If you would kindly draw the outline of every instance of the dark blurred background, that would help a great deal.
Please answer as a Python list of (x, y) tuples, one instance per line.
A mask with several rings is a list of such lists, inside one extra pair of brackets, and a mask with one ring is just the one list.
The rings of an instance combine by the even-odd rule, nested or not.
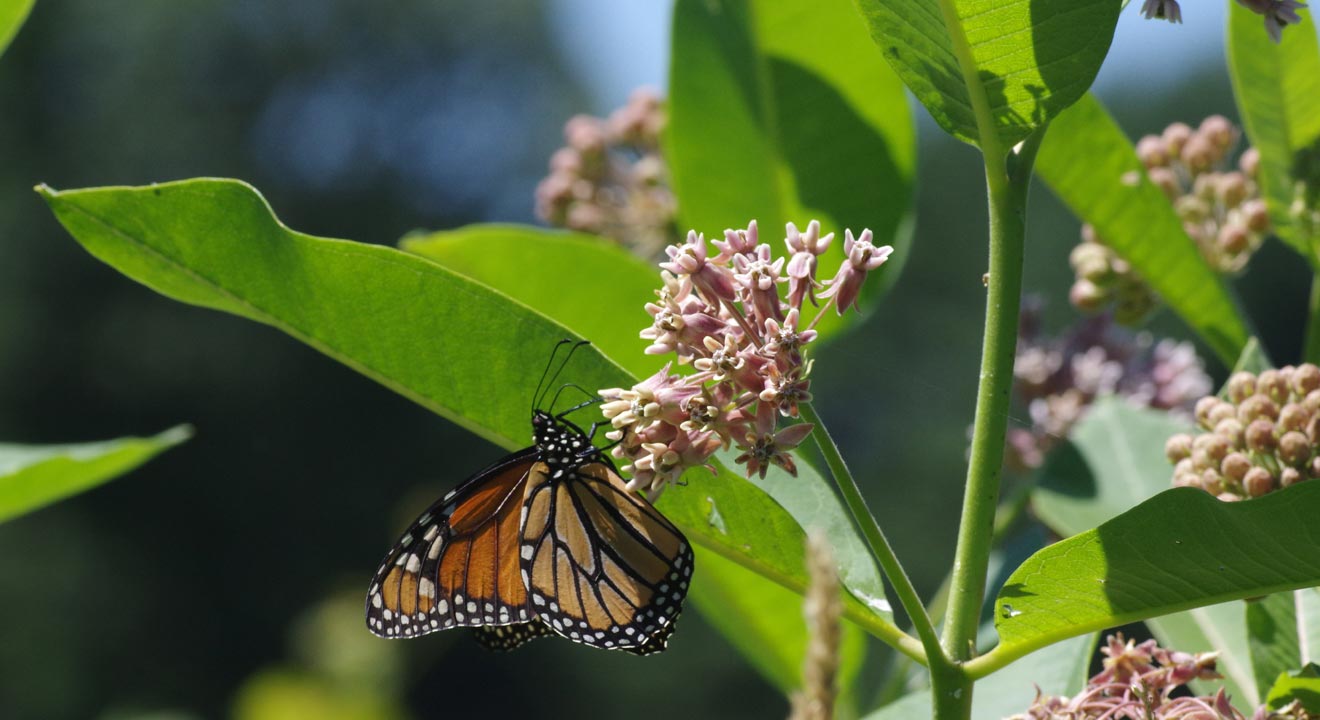
[[(35, 444), (150, 434), (185, 420), (197, 427), (197, 437), (122, 480), (0, 527), (0, 718), (278, 717), (593, 716), (762, 718), (783, 715), (787, 703), (692, 612), (667, 654), (643, 660), (546, 642), (506, 656), (480, 652), (460, 632), (397, 645), (369, 637), (361, 627), (361, 591), (395, 532), (434, 496), (501, 452), (269, 328), (163, 299), (91, 258), (63, 231), (30, 188), (133, 184), (207, 175), (243, 178), (258, 186), (288, 226), (317, 235), (391, 244), (406, 232), (494, 220), (532, 222), (532, 193), (571, 113), (607, 113), (638, 83), (664, 87), (666, 4), (631, 0), (319, 2), (41, 0), (0, 63), (0, 440)], [(985, 259), (981, 170), (975, 152), (946, 138), (919, 112), (922, 134), (917, 238), (902, 281), (860, 331), (818, 353), (818, 400), (918, 586), (930, 593), (950, 561), (977, 373)], [(1218, 112), (1235, 117), (1221, 50), (1222, 7), (1196, 4), (1181, 27), (1141, 21), (1129, 7), (1097, 89), (1132, 136)], [(1237, 286), (1277, 362), (1294, 361), (1299, 350), (1307, 277), (1301, 262), (1271, 241)], [(1041, 187), (1033, 195), (1027, 286), (1054, 299), (1046, 318), (1057, 329), (1073, 319), (1065, 298), (1078, 223)], [(1166, 312), (1153, 323), (1156, 333), (1189, 336)]]

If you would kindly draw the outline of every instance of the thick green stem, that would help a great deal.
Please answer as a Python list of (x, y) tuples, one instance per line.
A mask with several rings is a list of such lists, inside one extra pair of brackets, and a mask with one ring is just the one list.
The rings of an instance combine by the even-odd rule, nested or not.
[[(944, 652), (953, 663), (960, 664), (975, 657), (975, 640), (984, 598), (989, 558), (993, 543), (1015, 355), (1021, 292), (1027, 191), (1036, 152), (1045, 131), (1043, 127), (1027, 139), (1012, 156), (985, 155), (990, 223), (988, 293), (980, 377), (968, 473), (949, 595), (949, 605), (942, 636)], [(931, 674), (937, 718), (969, 717), (970, 711), (971, 678), (960, 670), (944, 679), (954, 685), (941, 685)]]
[(1308, 309), (1308, 317), (1306, 329), (1303, 361), (1313, 363), (1320, 363), (1320, 271), (1317, 271), (1313, 276)]
[(944, 656), (940, 649), (939, 638), (920, 598), (884, 534), (867, 506), (855, 481), (832, 438), (826, 430), (819, 416), (809, 402), (799, 406), (803, 419), (815, 426), (812, 435), (826, 461), (846, 504), (886, 577), (893, 586), (900, 603), (911, 619), (914, 630), (924, 649), (928, 663), (937, 663)]

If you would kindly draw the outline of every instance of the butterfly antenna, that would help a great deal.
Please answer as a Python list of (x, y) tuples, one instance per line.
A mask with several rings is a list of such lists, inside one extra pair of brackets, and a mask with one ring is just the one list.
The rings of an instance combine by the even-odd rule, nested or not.
[(581, 386), (573, 383), (568, 383), (560, 386), (550, 402), (549, 411), (553, 414), (554, 409), (557, 405), (560, 397), (564, 390), (571, 388), (580, 392), (587, 398), (584, 402), (579, 403), (556, 415), (561, 418), (577, 410), (592, 404), (600, 403), (603, 400), (596, 394), (590, 392)]
[[(533, 400), (533, 411), (543, 406), (543, 401), (550, 388), (566, 366), (577, 349), (590, 343), (584, 340), (576, 341), (565, 339), (558, 342), (553, 350), (549, 361), (538, 384), (536, 393)], [(570, 343), (572, 344), (562, 361), (555, 368), (555, 360), (561, 347)]]

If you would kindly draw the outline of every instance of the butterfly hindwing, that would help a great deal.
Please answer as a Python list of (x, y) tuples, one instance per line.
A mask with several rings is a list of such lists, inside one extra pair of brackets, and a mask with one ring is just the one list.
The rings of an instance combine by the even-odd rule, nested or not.
[(532, 616), (516, 553), (523, 502), (529, 471), (537, 459), (533, 448), (507, 457), (469, 479), (421, 515), (403, 535), (383, 561), (370, 586), (367, 601), (367, 625), (373, 633), (386, 638), (412, 637), (455, 626), (506, 625), (528, 621)]
[(529, 484), (520, 553), (532, 610), (557, 633), (572, 640), (599, 648), (625, 650), (643, 655), (663, 649), (685, 597), (692, 570), (692, 551), (682, 533), (641, 497), (629, 492), (621, 478), (604, 462), (589, 462), (569, 467), (557, 479), (552, 473), (548, 482)]
[(554, 636), (553, 630), (541, 620), (537, 619), (529, 622), (503, 626), (489, 626), (476, 628), (474, 632), (477, 641), (487, 648), (492, 650), (503, 651), (512, 650), (532, 640), (542, 637)]

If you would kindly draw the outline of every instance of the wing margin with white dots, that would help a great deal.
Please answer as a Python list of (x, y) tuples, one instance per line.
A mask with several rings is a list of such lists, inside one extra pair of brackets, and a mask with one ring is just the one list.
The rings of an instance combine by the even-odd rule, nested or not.
[(521, 510), (532, 467), (537, 463), (538, 452), (533, 447), (506, 457), (471, 477), (437, 502), (413, 522), (383, 560), (369, 587), (366, 605), (366, 625), (372, 633), (385, 638), (415, 637), (456, 626), (508, 625), (526, 622), (534, 617), (521, 577), (517, 554)]
[(628, 491), (622, 479), (605, 463), (587, 462), (562, 476), (528, 489), (520, 557), (532, 609), (556, 634), (593, 647), (647, 654), (663, 650), (685, 598), (693, 567), (692, 549), (680, 531), (640, 496)]

